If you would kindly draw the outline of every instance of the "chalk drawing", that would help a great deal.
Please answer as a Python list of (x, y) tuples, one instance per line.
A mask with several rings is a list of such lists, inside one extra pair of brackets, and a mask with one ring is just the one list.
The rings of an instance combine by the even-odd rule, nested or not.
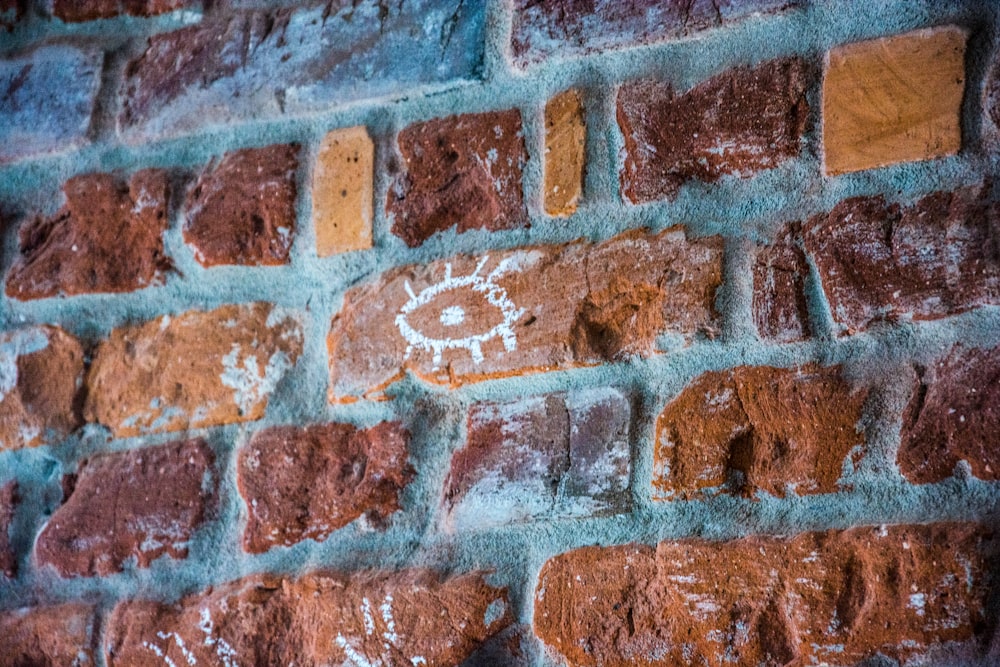
[[(388, 653), (394, 648), (399, 649), (400, 638), (397, 632), (392, 607), (393, 598), (391, 594), (387, 594), (382, 603), (378, 607), (384, 629), (381, 633), (382, 647)], [(342, 650), (348, 662), (355, 667), (398, 667), (390, 663), (383, 662), (382, 657), (371, 658), (356, 649), (339, 631), (334, 642)], [(367, 637), (376, 636), (376, 621), (371, 601), (365, 596), (360, 607), (362, 613), (365, 633)], [(428, 665), (424, 656), (414, 656), (409, 659), (412, 666)]]
[[(237, 656), (236, 652), (226, 640), (214, 636), (214, 625), (208, 608), (203, 608), (200, 613), (200, 621), (197, 627), (205, 634), (204, 645), (213, 647), (222, 667), (240, 667), (236, 660)], [(199, 664), (194, 654), (189, 650), (181, 637), (177, 633), (158, 631), (156, 636), (168, 644), (172, 638), (189, 666), (194, 667)], [(143, 641), (142, 646), (162, 659), (167, 667), (181, 667), (168, 656), (164, 647), (148, 641)]]

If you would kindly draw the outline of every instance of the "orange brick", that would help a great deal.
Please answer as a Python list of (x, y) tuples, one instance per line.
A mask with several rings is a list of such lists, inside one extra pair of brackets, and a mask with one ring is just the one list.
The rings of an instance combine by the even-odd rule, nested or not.
[(329, 132), (321, 143), (313, 176), (313, 217), (316, 228), (316, 248), (318, 256), (325, 257), (335, 254), (372, 247), (373, 183), (374, 147), (365, 127), (352, 127)]
[(581, 195), (585, 157), (585, 127), (582, 104), (579, 93), (575, 90), (567, 90), (554, 97), (545, 106), (545, 125), (546, 129), (544, 173), (545, 187), (544, 194), (545, 210), (549, 215), (564, 217), (574, 213)]

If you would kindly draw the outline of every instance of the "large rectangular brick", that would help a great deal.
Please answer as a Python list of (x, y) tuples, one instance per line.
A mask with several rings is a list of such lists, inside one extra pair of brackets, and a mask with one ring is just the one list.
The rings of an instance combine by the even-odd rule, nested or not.
[(292, 9), (232, 12), (177, 31), (153, 35), (144, 54), (131, 62), (127, 68), (119, 126), (128, 141), (139, 143), (153, 137), (190, 132), (202, 127), (323, 110), (355, 100), (405, 96), (419, 87), (453, 85), (479, 77), (483, 58), (485, 4), (449, 0), (443, 3), (429, 0), (395, 3), (364, 0)]
[(0, 613), (0, 667), (92, 667), (95, 663), (97, 638), (95, 612), (91, 605), (71, 603), (44, 607), (25, 608)]
[(317, 256), (324, 257), (350, 251), (371, 248), (373, 243), (374, 183), (374, 145), (364, 126), (334, 130), (326, 134), (320, 145), (313, 172), (312, 189), (312, 216), (315, 227)]
[(585, 137), (586, 131), (583, 106), (579, 90), (570, 89), (556, 95), (547, 102), (545, 108), (544, 202), (546, 214), (565, 218), (575, 212), (582, 193), (585, 165)]

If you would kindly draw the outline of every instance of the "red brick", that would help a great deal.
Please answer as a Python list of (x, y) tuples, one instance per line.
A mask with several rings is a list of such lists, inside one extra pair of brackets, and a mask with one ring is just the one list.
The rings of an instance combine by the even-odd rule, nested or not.
[(261, 554), (275, 546), (289, 546), (306, 539), (324, 540), (334, 531), (362, 516), (379, 526), (400, 507), (399, 494), (413, 476), (413, 469), (407, 462), (408, 433), (397, 423), (386, 422), (365, 430), (346, 424), (331, 423), (302, 428), (293, 426), (274, 427), (259, 432), (239, 454), (238, 481), (240, 493), (248, 506), (248, 517), (243, 540), (245, 551)]
[(17, 481), (10, 481), (0, 487), (0, 573), (9, 578), (16, 576), (17, 562), (17, 557), (10, 540), (10, 532), (13, 524), (16, 508), (19, 502)]
[(108, 339), (98, 346), (87, 378), (88, 394), (83, 413), (88, 421), (105, 424), (117, 438), (256, 420), (263, 417), (271, 393), (296, 361), (302, 349), (302, 329), (296, 316), (270, 304), (255, 303), (243, 305), (227, 305), (208, 312), (192, 311), (114, 330)]
[(396, 573), (319, 573), (292, 580), (263, 574), (183, 599), (176, 606), (136, 600), (119, 604), (109, 619), (106, 658), (108, 667), (162, 665), (167, 657), (176, 664), (275, 665), (293, 664), (297, 667), (319, 667), (327, 665), (457, 665), (483, 642), (512, 623), (505, 590), (487, 585), (479, 573), (444, 578), (425, 570), (409, 570)]
[(846, 456), (858, 457), (865, 442), (857, 427), (868, 390), (852, 388), (841, 376), (838, 367), (807, 366), (795, 369), (744, 366), (727, 371), (705, 373), (697, 378), (668, 404), (658, 419), (653, 484), (660, 498), (700, 498), (722, 491), (750, 496), (762, 491), (778, 497), (835, 492)]
[(408, 371), (427, 381), (455, 386), (488, 378), (575, 367), (654, 354), (657, 334), (674, 332), (689, 340), (699, 333), (713, 334), (719, 322), (714, 306), (716, 288), (721, 284), (722, 243), (718, 237), (691, 240), (676, 227), (657, 234), (631, 232), (601, 243), (576, 242), (561, 246), (539, 246), (499, 252), (479, 258), (460, 256), (422, 266), (408, 266), (390, 271), (376, 281), (348, 290), (342, 310), (334, 320), (328, 339), (331, 374), (330, 397), (335, 403), (378, 392)]
[(138, 567), (147, 567), (158, 557), (186, 558), (190, 536), (204, 520), (214, 494), (208, 475), (215, 457), (204, 441), (197, 439), (118, 453), (97, 456), (82, 463), (70, 495), (52, 516), (38, 537), (35, 556), (39, 565), (52, 565), (62, 575), (106, 575), (122, 571), (129, 558), (136, 557)]
[(201, 6), (200, 0), (53, 0), (52, 14), (65, 22), (80, 22), (128, 14), (133, 16), (148, 17), (180, 9), (197, 8)]
[(127, 292), (162, 283), (165, 274), (172, 265), (164, 250), (162, 234), (167, 228), (168, 179), (164, 170), (150, 169), (134, 173), (126, 183), (112, 174), (94, 173), (71, 178), (63, 187), (66, 203), (58, 213), (48, 218), (38, 217), (21, 228), (19, 257), (7, 277), (6, 294), (21, 300), (99, 292)]
[(64, 667), (72, 665), (88, 666), (93, 665), (96, 652), (96, 639), (94, 609), (86, 604), (64, 604), (55, 606), (27, 608), (0, 613), (0, 667)]
[(186, 201), (186, 220), (183, 231), (184, 239), (193, 249), (196, 259), (204, 266), (232, 264), (241, 265), (286, 265), (295, 230), (296, 175), (299, 149), (297, 145), (274, 145), (262, 148), (237, 150), (226, 154), (219, 163), (206, 168), (188, 193)]
[(997, 566), (995, 550), (986, 544), (993, 536), (983, 527), (965, 524), (933, 524), (806, 533), (793, 538), (754, 537), (723, 543), (689, 540), (649, 546), (587, 547), (553, 558), (543, 567), (535, 597), (534, 626), (539, 637), (573, 666), (734, 665), (740, 666), (833, 664), (854, 665), (879, 653), (909, 665), (951, 642), (965, 642), (964, 647), (974, 652), (990, 627), (985, 623), (993, 576)]
[(388, 195), (386, 210), (393, 220), (392, 231), (411, 247), (418, 246), (435, 233), (457, 227), (459, 233), (475, 229), (502, 230), (529, 226), (522, 191), (522, 168), (527, 159), (524, 144), (519, 110), (446, 117), (412, 125), (400, 132), (397, 139), (404, 166), (403, 171), (397, 175)]
[(773, 244), (760, 248), (757, 253), (753, 269), (754, 286), (753, 297), (753, 311), (756, 326), (761, 337), (778, 342), (792, 342), (806, 339), (810, 332), (808, 309), (805, 294), (805, 282), (809, 271), (804, 252), (796, 242), (797, 230), (785, 229)]
[(1000, 224), (1000, 204), (990, 201), (989, 186), (929, 194), (908, 206), (887, 203), (882, 196), (848, 198), (828, 213), (812, 218), (805, 227), (805, 247), (816, 263), (834, 319), (850, 333), (864, 328), (877, 319), (908, 317), (918, 320), (938, 319), (983, 305), (1000, 303), (1000, 249), (996, 230)]
[(761, 170), (773, 168), (799, 154), (810, 111), (806, 95), (816, 76), (814, 68), (802, 60), (793, 58), (767, 62), (754, 68), (738, 67), (719, 74), (686, 92), (678, 93), (667, 83), (656, 81), (635, 81), (624, 84), (618, 92), (618, 123), (624, 136), (626, 156), (620, 177), (623, 196), (634, 204), (675, 197), (682, 185), (691, 180), (714, 182), (725, 176), (748, 177)]

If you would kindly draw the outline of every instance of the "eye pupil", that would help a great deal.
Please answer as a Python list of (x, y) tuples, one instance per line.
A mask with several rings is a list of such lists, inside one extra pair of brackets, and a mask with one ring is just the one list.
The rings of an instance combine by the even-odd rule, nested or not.
[(455, 326), (461, 324), (465, 318), (465, 311), (461, 306), (453, 305), (442, 310), (440, 317), (441, 324), (445, 326)]

